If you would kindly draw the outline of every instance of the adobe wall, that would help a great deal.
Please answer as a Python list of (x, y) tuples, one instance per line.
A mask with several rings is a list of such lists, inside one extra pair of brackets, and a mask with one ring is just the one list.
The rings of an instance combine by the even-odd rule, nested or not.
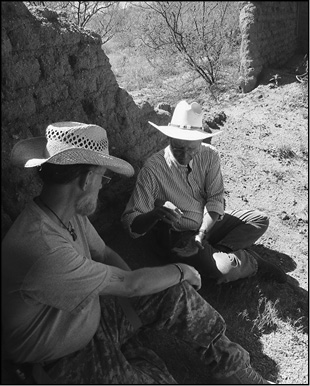
[[(39, 192), (40, 186), (33, 169), (19, 169), (10, 165), (9, 160), (10, 151), (18, 140), (34, 136), (43, 135), (48, 124), (59, 121), (75, 121), (98, 124), (108, 131), (110, 153), (129, 161), (137, 171), (146, 157), (160, 147), (165, 138), (147, 123), (149, 119), (158, 124), (168, 124), (170, 115), (167, 111), (155, 110), (146, 102), (135, 102), (127, 92), (119, 87), (113, 73), (108, 59), (101, 47), (101, 38), (91, 31), (81, 30), (75, 25), (68, 22), (65, 15), (56, 13), (45, 8), (28, 8), (21, 2), (1, 2), (2, 38), (2, 128), (1, 132), (2, 146), (2, 208), (2, 236), (29, 199)], [(119, 212), (126, 201), (134, 180), (116, 175), (110, 185), (108, 192), (101, 192), (100, 201), (102, 206), (100, 224), (104, 229)]]
[(264, 67), (280, 67), (286, 63), (300, 48), (300, 42), (305, 46), (305, 31), (308, 30), (308, 19), (305, 18), (304, 13), (307, 12), (307, 2), (289, 2), (279, 1), (275, 2), (263, 1), (245, 2), (240, 14), (239, 23), (241, 34), (240, 65), (240, 72), (239, 85), (243, 92), (248, 92), (256, 87), (258, 78)]

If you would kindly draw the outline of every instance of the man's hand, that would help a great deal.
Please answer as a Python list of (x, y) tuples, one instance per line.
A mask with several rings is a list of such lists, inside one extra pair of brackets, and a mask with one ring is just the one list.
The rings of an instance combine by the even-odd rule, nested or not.
[(155, 208), (146, 213), (142, 213), (135, 217), (131, 225), (131, 231), (138, 234), (142, 234), (146, 233), (153, 228), (156, 223), (161, 220), (167, 224), (172, 225), (178, 222), (183, 215), (183, 212), (170, 202), (161, 200), (156, 200), (154, 204)]
[(204, 249), (203, 244), (202, 246), (202, 242), (204, 238), (204, 236), (205, 236), (203, 232), (200, 232), (194, 236), (194, 239), (196, 244), (199, 249)]
[(201, 287), (201, 277), (198, 271), (193, 267), (187, 264), (180, 264), (183, 270), (184, 274), (184, 280), (186, 280), (198, 291)]
[(203, 244), (203, 240), (207, 238), (207, 235), (203, 232), (199, 232), (199, 233), (190, 238), (187, 244), (183, 247), (175, 247), (171, 250), (173, 251), (180, 257), (190, 257), (198, 253), (200, 249), (201, 250), (204, 249)]
[(195, 236), (194, 236), (189, 239), (187, 244), (183, 247), (175, 247), (171, 250), (174, 252), (180, 257), (190, 257), (198, 253), (200, 248), (199, 248), (198, 244), (195, 239)]
[(177, 223), (181, 218), (183, 214), (183, 212), (179, 209), (172, 203), (168, 201), (164, 202), (161, 200), (156, 200), (155, 203), (155, 207), (154, 212), (158, 219), (159, 219), (169, 224)]

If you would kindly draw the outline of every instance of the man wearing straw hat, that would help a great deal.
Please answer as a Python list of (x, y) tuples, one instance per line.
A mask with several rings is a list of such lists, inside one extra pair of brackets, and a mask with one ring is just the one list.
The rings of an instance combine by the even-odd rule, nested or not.
[(106, 130), (96, 125), (73, 122), (62, 122), (48, 125), (45, 136), (17, 142), (12, 151), (11, 160), (15, 166), (36, 167), (43, 182), (42, 193), (27, 204), (6, 235), (2, 244), (2, 293), (3, 297), (2, 328), (5, 358), (18, 364), (31, 364), (38, 383), (79, 384), (172, 384), (176, 383), (164, 364), (153, 351), (146, 348), (135, 352), (133, 338), (140, 329), (153, 328), (159, 330), (164, 329), (198, 350), (202, 363), (209, 367), (218, 383), (257, 384), (272, 383), (263, 379), (251, 366), (248, 352), (225, 336), (225, 320), (195, 291), (201, 288), (201, 278), (196, 269), (186, 264), (170, 264), (160, 267), (131, 270), (121, 257), (107, 246), (86, 217), (95, 211), (99, 191), (107, 180), (105, 173), (109, 170), (129, 177), (135, 174), (132, 166), (123, 160), (109, 155)]
[(220, 284), (255, 275), (258, 270), (268, 277), (283, 283), (287, 280), (286, 275), (282, 269), (262, 258), (249, 247), (264, 234), (270, 221), (265, 214), (256, 210), (236, 210), (224, 211), (224, 188), (219, 153), (211, 144), (202, 143), (206, 139), (221, 133), (220, 131), (215, 132), (205, 131), (203, 127), (203, 110), (197, 102), (189, 104), (185, 101), (180, 101), (174, 111), (171, 122), (168, 126), (159, 126), (149, 121), (153, 126), (169, 138), (169, 145), (149, 158), (139, 172), (135, 188), (122, 216), (123, 225), (134, 239), (151, 231), (162, 248), (161, 253), (170, 262), (183, 262), (194, 266), (203, 276), (215, 279)]

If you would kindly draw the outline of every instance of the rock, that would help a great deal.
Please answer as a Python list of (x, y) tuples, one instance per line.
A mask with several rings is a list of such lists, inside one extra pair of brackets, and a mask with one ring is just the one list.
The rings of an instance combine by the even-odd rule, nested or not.
[(170, 113), (172, 113), (172, 108), (170, 104), (163, 102), (159, 103), (156, 107), (155, 110), (162, 110), (166, 111)]
[(222, 112), (205, 113), (203, 119), (203, 126), (205, 131), (211, 132), (213, 131), (208, 128), (210, 128), (214, 130), (219, 130), (222, 128), (219, 126), (223, 126), (227, 119), (226, 115), (224, 111), (220, 111)]
[(290, 217), (284, 210), (281, 214), (281, 219), (285, 221), (290, 219)]
[(306, 223), (308, 223), (308, 205), (306, 205), (303, 210), (302, 210), (296, 214), (297, 219), (302, 221)]

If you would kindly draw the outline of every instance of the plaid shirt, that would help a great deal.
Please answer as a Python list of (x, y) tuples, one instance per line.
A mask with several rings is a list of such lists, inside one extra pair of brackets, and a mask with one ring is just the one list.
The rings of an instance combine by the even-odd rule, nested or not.
[(221, 219), (224, 214), (224, 189), (220, 163), (220, 158), (218, 152), (213, 146), (202, 143), (199, 151), (190, 162), (189, 165), (181, 165), (177, 162), (168, 146), (150, 157), (138, 174), (135, 188), (122, 216), (122, 223), (134, 239), (142, 235), (131, 231), (131, 225), (133, 221), (138, 215), (146, 213), (154, 209), (154, 203), (156, 199), (160, 199), (164, 201), (170, 201), (180, 209), (184, 214), (179, 222), (174, 227), (177, 231), (196, 230), (200, 227), (203, 217), (205, 211), (212, 211), (218, 213)]

